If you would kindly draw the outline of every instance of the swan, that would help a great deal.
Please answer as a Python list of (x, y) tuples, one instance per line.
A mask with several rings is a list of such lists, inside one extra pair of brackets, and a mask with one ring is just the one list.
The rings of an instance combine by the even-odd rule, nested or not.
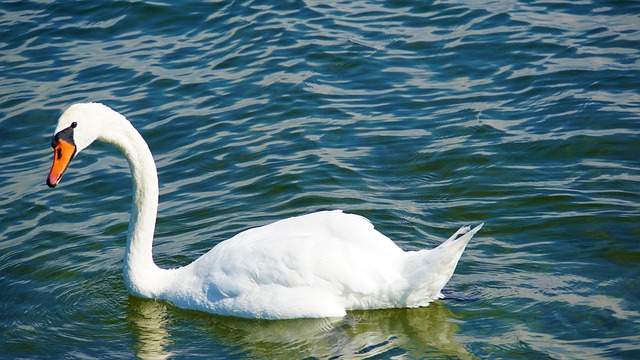
[(58, 185), (71, 160), (80, 152), (96, 140), (112, 144), (124, 153), (132, 173), (133, 199), (124, 258), (124, 278), (127, 289), (133, 296), (166, 301), (179, 308), (247, 318), (275, 319), (341, 317), (349, 310), (414, 307), (427, 306), (430, 302), (443, 297), (441, 290), (449, 280), (468, 242), (483, 225), (462, 227), (434, 250), (403, 251), (391, 240), (376, 230), (366, 218), (338, 210), (318, 212), (277, 221), (268, 225), (247, 230), (219, 244), (190, 264), (176, 269), (162, 269), (153, 262), (152, 247), (159, 195), (157, 172), (152, 154), (145, 140), (124, 116), (101, 103), (81, 103), (70, 106), (60, 117), (51, 144), (54, 150), (53, 163), (46, 182), (52, 188)]

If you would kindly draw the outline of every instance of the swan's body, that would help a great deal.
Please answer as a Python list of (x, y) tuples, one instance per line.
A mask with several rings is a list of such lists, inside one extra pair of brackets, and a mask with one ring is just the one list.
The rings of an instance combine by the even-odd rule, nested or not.
[(122, 115), (101, 104), (74, 104), (61, 116), (54, 137), (54, 164), (46, 182), (52, 187), (57, 185), (70, 160), (80, 151), (96, 140), (114, 144), (123, 151), (129, 163), (133, 178), (134, 196), (124, 259), (124, 278), (129, 291), (135, 296), (166, 300), (180, 308), (200, 310), (218, 314), (271, 319), (344, 316), (347, 310), (426, 306), (430, 302), (442, 296), (440, 292), (450, 278), (466, 245), (482, 224), (471, 230), (467, 227), (462, 228), (436, 249), (413, 252), (404, 252), (388, 238), (375, 230), (369, 221), (362, 217), (337, 211), (325, 211), (287, 219), (245, 231), (221, 243), (192, 263), (182, 268), (169, 270), (156, 267), (152, 257), (152, 245), (158, 202), (157, 172), (152, 155), (144, 139)]

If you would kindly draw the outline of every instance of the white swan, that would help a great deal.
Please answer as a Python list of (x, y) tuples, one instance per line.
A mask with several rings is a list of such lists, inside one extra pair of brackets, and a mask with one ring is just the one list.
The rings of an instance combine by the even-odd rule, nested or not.
[(124, 153), (131, 168), (134, 193), (124, 261), (124, 277), (129, 293), (139, 297), (165, 300), (181, 308), (242, 317), (274, 319), (314, 317), (343, 317), (347, 310), (426, 306), (429, 302), (442, 297), (440, 291), (449, 280), (466, 245), (483, 224), (472, 229), (464, 227), (435, 249), (405, 252), (376, 230), (368, 220), (360, 216), (336, 211), (324, 211), (287, 219), (245, 231), (221, 243), (188, 266), (170, 270), (158, 268), (152, 259), (152, 246), (159, 194), (156, 167), (151, 153), (145, 141), (124, 116), (99, 103), (74, 104), (61, 115), (53, 138), (54, 160), (46, 183), (51, 187), (57, 186), (72, 157), (96, 140), (114, 144)]

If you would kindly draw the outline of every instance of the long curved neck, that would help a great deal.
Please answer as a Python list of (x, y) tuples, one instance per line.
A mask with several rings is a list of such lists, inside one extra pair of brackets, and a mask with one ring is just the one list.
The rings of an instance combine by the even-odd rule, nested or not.
[(157, 172), (154, 160), (148, 145), (137, 131), (126, 119), (122, 118), (121, 125), (103, 135), (100, 140), (116, 145), (124, 154), (129, 164), (132, 175), (133, 185), (133, 198), (124, 259), (124, 277), (128, 290), (134, 295), (149, 298), (157, 297), (167, 285), (168, 279), (166, 275), (171, 271), (159, 268), (153, 261), (152, 248), (159, 196)]

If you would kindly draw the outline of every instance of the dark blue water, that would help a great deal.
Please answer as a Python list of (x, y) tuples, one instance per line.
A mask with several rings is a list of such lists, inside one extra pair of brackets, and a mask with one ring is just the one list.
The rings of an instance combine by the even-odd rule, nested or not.
[[(99, 1), (87, 2), (2, 1), (0, 13), (0, 356), (7, 358), (317, 358), (640, 358), (640, 3), (633, 1), (459, 1), (364, 1), (318, 2), (314, 1), (154, 2)], [(286, 217), (323, 209), (341, 209), (369, 217), (377, 228), (407, 250), (435, 247), (463, 224), (487, 223), (465, 252), (447, 290), (450, 298), (420, 309), (353, 312), (343, 319), (280, 321), (243, 320), (181, 310), (164, 303), (133, 298), (127, 294), (122, 277), (122, 263), (131, 195), (127, 163), (116, 149), (98, 143), (75, 158), (60, 186), (52, 191), (44, 185), (52, 156), (49, 142), (58, 117), (67, 106), (80, 101), (101, 101), (128, 117), (147, 140), (158, 164), (160, 180), (160, 206), (155, 245), (155, 261), (165, 268), (187, 264), (236, 232)]]

